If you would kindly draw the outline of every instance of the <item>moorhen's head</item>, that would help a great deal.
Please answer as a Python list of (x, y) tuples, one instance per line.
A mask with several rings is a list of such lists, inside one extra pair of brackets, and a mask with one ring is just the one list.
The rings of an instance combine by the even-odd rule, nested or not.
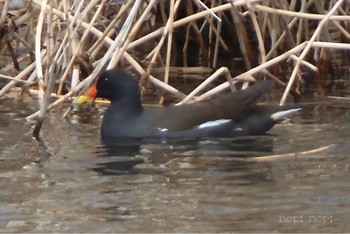
[(120, 100), (121, 98), (125, 98), (129, 97), (135, 99), (140, 99), (140, 94), (139, 83), (128, 73), (122, 70), (108, 70), (101, 73), (96, 79), (92, 86), (83, 94), (78, 98), (77, 103), (80, 104), (86, 102), (91, 102), (97, 97), (108, 99), (112, 102), (115, 100)]

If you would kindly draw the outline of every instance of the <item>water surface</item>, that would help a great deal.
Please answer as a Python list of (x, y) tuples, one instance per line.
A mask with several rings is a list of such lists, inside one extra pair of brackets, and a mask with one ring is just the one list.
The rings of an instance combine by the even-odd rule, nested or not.
[(348, 103), (329, 101), (320, 105), (311, 105), (291, 121), (277, 125), (267, 136), (232, 139), (179, 140), (167, 141), (137, 141), (117, 142), (107, 147), (99, 141), (100, 115), (104, 110), (95, 111), (85, 118), (75, 114), (67, 119), (61, 118), (64, 109), (51, 112), (45, 121), (39, 142), (31, 136), (33, 123), (23, 119), (35, 110), (35, 106), (8, 99), (0, 102), (0, 187), (0, 232), (234, 232), (345, 232), (350, 230), (350, 187), (349, 180), (350, 124), (350, 111)]

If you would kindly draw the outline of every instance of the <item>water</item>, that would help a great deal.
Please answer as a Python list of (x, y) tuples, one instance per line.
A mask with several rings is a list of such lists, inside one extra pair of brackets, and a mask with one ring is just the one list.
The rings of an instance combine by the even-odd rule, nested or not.
[[(204, 140), (200, 141), (188, 140), (128, 142), (117, 142), (108, 147), (100, 143), (98, 136), (101, 110), (93, 113), (86, 118), (76, 115), (66, 119), (60, 118), (64, 110), (52, 111), (44, 122), (40, 141), (31, 137), (33, 123), (22, 119), (35, 110), (35, 106), (8, 99), (1, 102), (0, 115), (0, 232), (234, 232), (345, 232), (350, 230), (350, 198), (349, 167), (350, 111), (348, 103), (329, 103), (309, 106), (291, 122), (277, 125), (268, 136), (234, 139)], [(263, 157), (277, 154), (275, 158)]]

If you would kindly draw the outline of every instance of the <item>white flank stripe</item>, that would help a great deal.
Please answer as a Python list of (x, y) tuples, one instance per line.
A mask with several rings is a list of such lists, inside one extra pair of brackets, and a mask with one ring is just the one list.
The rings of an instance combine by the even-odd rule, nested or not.
[(243, 129), (239, 127), (237, 127), (233, 130), (238, 132), (240, 131), (243, 131)]
[(271, 118), (272, 119), (276, 121), (281, 120), (288, 116), (297, 112), (301, 110), (303, 108), (296, 108), (292, 109), (283, 111), (280, 111), (276, 112), (270, 116)]
[(209, 121), (199, 125), (197, 128), (200, 129), (212, 127), (219, 126), (219, 125), (227, 123), (233, 121), (230, 119), (218, 119), (220, 120)]
[(165, 128), (158, 128), (159, 131), (163, 132), (167, 132), (169, 130)]

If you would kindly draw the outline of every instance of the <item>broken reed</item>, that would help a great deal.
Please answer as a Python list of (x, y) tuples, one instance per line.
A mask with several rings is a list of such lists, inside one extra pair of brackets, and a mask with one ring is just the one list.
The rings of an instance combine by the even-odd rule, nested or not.
[[(16, 85), (21, 86), (22, 90), (35, 89), (38, 96), (39, 110), (28, 118), (38, 117), (37, 134), (47, 111), (81, 92), (96, 76), (101, 70), (119, 67), (126, 68), (140, 74), (142, 85), (148, 81), (180, 98), (180, 104), (204, 99), (229, 87), (234, 90), (234, 83), (241, 81), (251, 81), (268, 76), (286, 88), (280, 104), (285, 102), (288, 94), (291, 89), (298, 93), (299, 82), (305, 72), (313, 73), (310, 83), (322, 79), (323, 71), (332, 71), (333, 62), (341, 53), (343, 61), (348, 61), (350, 21), (350, 6), (345, 0), (331, 1), (326, 0), (302, 1), (293, 0), (275, 1), (262, 0), (218, 1), (183, 0), (159, 1), (154, 0), (117, 1), (112, 2), (103, 0), (81, 1), (65, 0), (61, 1), (47, 0), (34, 0), (25, 2), (25, 7), (17, 10), (8, 9), (8, 1), (0, 2), (3, 6), (0, 22), (0, 43), (1, 54), (9, 54), (12, 62), (0, 69), (0, 78), (11, 80), (0, 91), (0, 98)], [(172, 74), (180, 71), (200, 76), (207, 73), (208, 78), (188, 96), (168, 84)], [(222, 75), (229, 81), (207, 91), (203, 92), (207, 85)], [(59, 97), (52, 103), (50, 96)], [(283, 75), (283, 70), (288, 70), (287, 75)], [(237, 65), (233, 64), (236, 60), (241, 60)], [(247, 86), (245, 82), (243, 88)]]

